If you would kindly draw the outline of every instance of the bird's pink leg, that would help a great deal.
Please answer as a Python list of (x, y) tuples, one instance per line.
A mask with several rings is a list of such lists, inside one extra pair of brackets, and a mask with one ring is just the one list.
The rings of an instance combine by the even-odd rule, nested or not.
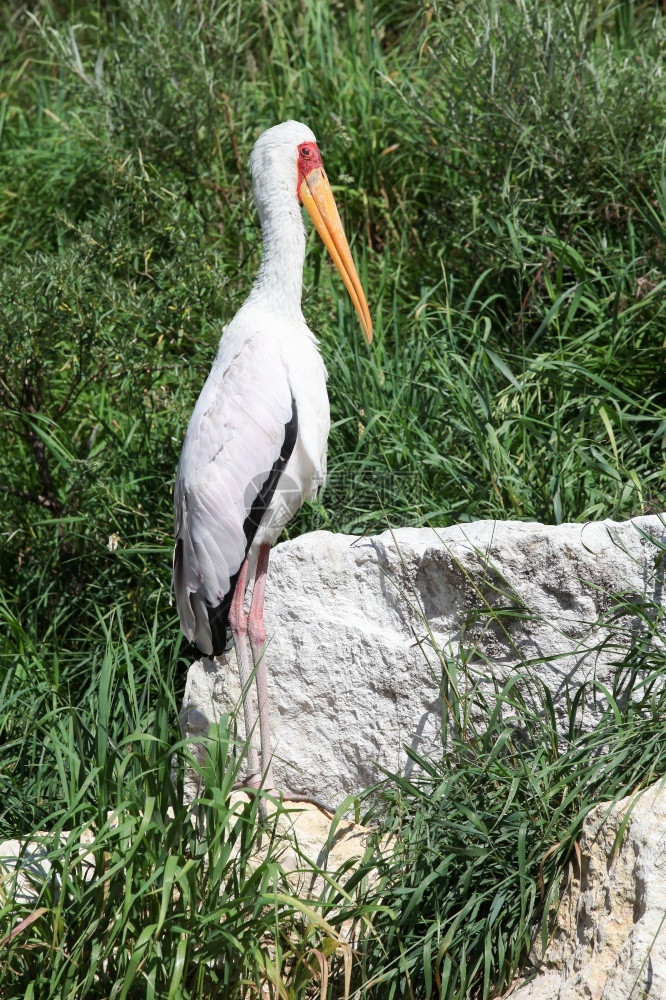
[(246, 559), (242, 564), (229, 612), (229, 620), (234, 640), (242, 694), (246, 736), (248, 745), (247, 756), (248, 771), (247, 782), (251, 787), (259, 787), (261, 776), (258, 754), (253, 742), (255, 736), (256, 718), (254, 714), (251, 699), (250, 682), (252, 667), (247, 641), (248, 633), (248, 617), (245, 613), (244, 602), (248, 568)]
[(268, 699), (267, 670), (264, 652), (266, 633), (263, 617), (264, 611), (264, 598), (270, 550), (270, 544), (262, 544), (259, 549), (257, 566), (247, 627), (255, 665), (261, 740), (261, 764), (265, 787), (269, 790), (273, 790), (272, 757), (271, 753), (270, 716)]

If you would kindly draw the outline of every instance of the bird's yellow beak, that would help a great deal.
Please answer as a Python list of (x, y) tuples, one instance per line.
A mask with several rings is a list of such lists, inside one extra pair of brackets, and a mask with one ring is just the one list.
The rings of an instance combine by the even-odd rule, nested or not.
[(369, 345), (372, 341), (372, 323), (365, 295), (356, 270), (342, 225), (332, 191), (323, 168), (316, 167), (307, 173), (300, 185), (299, 196), (334, 261), (348, 291), (361, 323), (362, 329)]

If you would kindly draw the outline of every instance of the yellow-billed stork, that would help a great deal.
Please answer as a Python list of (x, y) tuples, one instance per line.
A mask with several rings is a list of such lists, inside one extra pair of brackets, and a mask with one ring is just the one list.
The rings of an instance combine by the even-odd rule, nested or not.
[[(306, 236), (300, 205), (304, 205), (331, 255), (352, 299), (368, 344), (372, 339), (372, 324), (367, 306), (313, 132), (300, 122), (289, 121), (264, 131), (251, 150), (250, 167), (263, 238), (263, 257), (249, 298), (224, 330), (213, 366), (196, 404), (185, 437), (175, 481), (175, 546), (173, 562), (173, 583), (182, 631), (205, 656), (218, 655), (228, 647), (228, 627), (233, 635), (242, 690), (247, 693), (254, 659), (261, 744), (261, 762), (252, 740), (256, 721), (249, 696), (243, 700), (248, 747), (248, 786), (273, 788), (263, 611), (270, 547), (305, 499), (314, 497), (326, 474), (326, 452), (330, 421), (325, 368), (316, 338), (306, 324), (300, 307)], [(249, 614), (245, 610), (245, 591), (254, 578)]]

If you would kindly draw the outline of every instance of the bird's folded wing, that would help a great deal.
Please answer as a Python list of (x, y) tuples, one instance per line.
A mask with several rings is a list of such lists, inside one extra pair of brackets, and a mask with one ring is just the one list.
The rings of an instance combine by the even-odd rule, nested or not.
[(214, 366), (191, 418), (182, 452), (175, 483), (175, 517), (176, 545), (174, 556), (173, 586), (183, 631), (192, 641), (197, 630), (196, 610), (203, 610), (201, 605), (216, 606), (225, 598), (244, 559), (248, 542), (244, 527), (257, 497), (279, 459), (287, 428), (292, 420), (292, 396), (286, 370), (279, 355), (263, 337), (246, 342), (226, 366)]

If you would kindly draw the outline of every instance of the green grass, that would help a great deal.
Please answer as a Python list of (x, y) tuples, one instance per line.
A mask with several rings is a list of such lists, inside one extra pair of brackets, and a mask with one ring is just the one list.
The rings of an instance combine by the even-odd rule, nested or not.
[[(261, 129), (290, 116), (310, 123), (320, 142), (375, 320), (375, 343), (367, 350), (341, 284), (313, 233), (306, 262), (304, 308), (329, 368), (332, 415), (328, 485), (288, 528), (292, 535), (316, 527), (361, 534), (400, 524), (437, 524), (487, 517), (577, 522), (663, 510), (666, 431), (664, 252), (666, 225), (662, 65), (666, 26), (660, 5), (642, 0), (495, 0), (424, 5), (411, 0), (298, 3), (47, 2), (5, 5), (0, 15), (0, 429), (2, 634), (0, 638), (0, 836), (71, 830), (65, 861), (54, 838), (51, 851), (63, 888), (44, 887), (34, 923), (11, 940), (0, 974), (1, 996), (240, 996), (243, 982), (282, 978), (286, 997), (316, 995), (317, 948), (331, 960), (330, 997), (345, 991), (323, 920), (334, 902), (373, 922), (353, 967), (356, 986), (372, 996), (487, 996), (507, 982), (544, 913), (587, 808), (663, 771), (663, 700), (653, 688), (638, 710), (623, 698), (591, 737), (580, 735), (573, 703), (571, 731), (556, 738), (545, 692), (539, 724), (514, 688), (500, 695), (516, 725), (481, 705), (479, 722), (449, 737), (442, 761), (423, 762), (419, 780), (389, 784), (386, 823), (399, 837), (396, 857), (369, 857), (352, 907), (330, 885), (311, 917), (290, 896), (276, 857), (253, 874), (245, 862), (257, 835), (254, 815), (233, 816), (225, 803), (238, 752), (222, 739), (208, 775), (206, 836), (194, 831), (168, 779), (187, 661), (167, 597), (172, 529), (170, 489), (186, 424), (224, 326), (248, 292), (261, 252), (247, 169), (248, 152)], [(617, 673), (635, 686), (664, 672), (652, 649), (635, 651)], [(87, 825), (95, 837), (95, 883), (85, 885), (73, 842)], [(0, 940), (28, 910), (0, 909)], [(433, 866), (429, 843), (443, 860), (437, 879), (424, 885)], [(378, 869), (382, 881), (373, 896), (365, 876)], [(515, 734), (523, 727), (543, 737), (528, 744)], [(278, 948), (277, 969), (269, 970), (269, 940)], [(106, 823), (108, 809), (124, 817), (116, 829)], [(464, 657), (442, 673), (467, 670)], [(282, 931), (297, 923), (299, 944)], [(470, 883), (479, 893), (460, 905)]]
[[(22, 667), (5, 673), (0, 724), (5, 769), (0, 775), (0, 838), (19, 834), (38, 842), (52, 866), (49, 878), (33, 876), (34, 894), (15, 897), (11, 880), (0, 884), (0, 995), (10, 997), (241, 997), (244, 989), (269, 983), (277, 996), (298, 1000), (321, 994), (321, 966), (329, 968), (327, 997), (346, 997), (348, 980), (357, 997), (493, 997), (507, 988), (535, 938), (545, 947), (564, 871), (577, 864), (576, 842), (586, 815), (596, 803), (620, 798), (666, 774), (664, 608), (618, 596), (604, 615), (606, 628), (626, 630), (627, 615), (635, 623), (634, 642), (619, 661), (608, 708), (591, 734), (581, 727), (587, 703), (605, 694), (592, 683), (571, 691), (564, 721), (558, 719), (548, 690), (533, 680), (530, 661), (488, 702), (486, 669), (474, 664), (475, 646), (463, 647), (456, 660), (440, 653), (444, 710), (442, 757), (428, 760), (411, 751), (416, 768), (409, 779), (391, 774), (378, 790), (381, 821), (356, 872), (330, 871), (314, 901), (295, 897), (281, 863), (283, 848), (273, 820), (260, 823), (257, 800), (233, 805), (230, 796), (243, 762), (231, 719), (223, 718), (210, 741), (195, 815), (182, 801), (182, 768), (195, 765), (176, 730), (179, 660), (174, 637), (161, 638), (157, 617), (130, 643), (115, 613), (99, 623), (107, 645), (98, 662), (91, 663), (84, 697), (57, 686), (53, 665), (3, 609), (3, 623), (23, 650)], [(488, 625), (501, 626), (501, 610), (490, 609)], [(354, 947), (344, 944), (345, 923), (354, 928)], [(263, 835), (264, 861), (252, 861)], [(84, 832), (88, 838), (84, 857), (79, 843)]]
[[(47, 679), (49, 669), (33, 649), (29, 658), (31, 684), (18, 669), (4, 681), (3, 708), (15, 718), (3, 717), (4, 755), (18, 764), (0, 779), (3, 796), (0, 837), (29, 830), (52, 867), (48, 877), (28, 873), (35, 893), (22, 889), (17, 901), (11, 878), (0, 883), (0, 996), (229, 997), (240, 995), (241, 984), (286, 981), (298, 996), (319, 965), (314, 950), (338, 947), (338, 932), (325, 921), (326, 898), (306, 913), (291, 889), (279, 860), (284, 849), (276, 832), (276, 816), (263, 831), (264, 860), (253, 859), (262, 838), (257, 801), (231, 803), (230, 795), (243, 763), (230, 718), (222, 718), (210, 741), (208, 760), (198, 767), (176, 734), (177, 707), (173, 692), (177, 660), (173, 643), (158, 639), (156, 624), (130, 649), (118, 619), (100, 623), (107, 638), (106, 654), (92, 672), (88, 697), (82, 704), (54, 691)], [(201, 791), (193, 809), (183, 805), (182, 772), (185, 764), (201, 773)], [(26, 801), (38, 804), (37, 812), (16, 820)]]
[[(356, 877), (378, 870), (380, 877), (371, 933), (363, 938), (362, 980), (382, 998), (439, 996), (451, 1000), (472, 996), (496, 996), (507, 990), (533, 944), (537, 953), (546, 948), (565, 872), (580, 875), (577, 842), (584, 819), (595, 803), (615, 801), (659, 779), (666, 771), (664, 657), (659, 636), (664, 624), (664, 608), (649, 601), (643, 607), (618, 597), (605, 617), (606, 626), (626, 628), (627, 613), (636, 625), (637, 640), (619, 661), (612, 691), (596, 690), (594, 683), (569, 691), (566, 718), (559, 722), (549, 690), (536, 680), (529, 662), (488, 700), (481, 685), (488, 681), (473, 664), (473, 649), (463, 650), (458, 661), (442, 658), (444, 698), (448, 708), (444, 726), (445, 749), (440, 760), (427, 760), (408, 749), (417, 767), (411, 780), (393, 774), (386, 790), (388, 813), (382, 832), (396, 836), (395, 851), (379, 859), (375, 854)], [(608, 695), (608, 707), (593, 732), (582, 730), (583, 711)]]

